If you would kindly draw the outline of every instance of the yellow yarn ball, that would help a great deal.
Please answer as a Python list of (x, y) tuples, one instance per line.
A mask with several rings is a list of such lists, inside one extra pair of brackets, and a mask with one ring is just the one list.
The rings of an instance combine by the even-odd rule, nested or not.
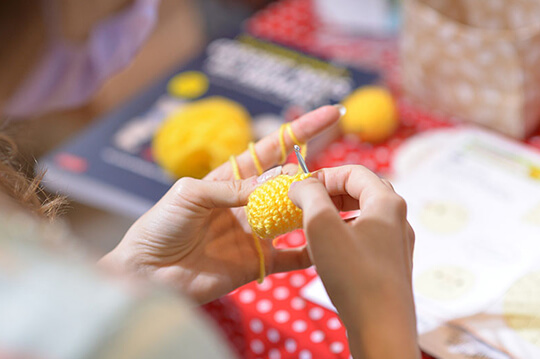
[(153, 155), (156, 162), (170, 173), (178, 178), (187, 176), (189, 177), (202, 178), (209, 172), (223, 163), (232, 155), (236, 155), (240, 153), (246, 148), (252, 137), (249, 114), (245, 108), (237, 102), (221, 97), (215, 96), (192, 102), (169, 116), (155, 134), (152, 144)]
[(389, 91), (381, 87), (373, 86), (365, 86), (354, 91), (346, 99), (342, 101), (342, 105), (346, 108), (346, 114), (341, 118), (340, 122), (342, 129), (345, 133), (349, 133), (356, 134), (363, 141), (374, 143), (382, 141), (386, 139), (392, 135), (398, 126), (398, 116), (396, 107), (392, 96)]
[(294, 176), (282, 175), (266, 182), (254, 190), (248, 198), (247, 211), (248, 222), (252, 230), (259, 238), (266, 239), (272, 239), (280, 235), (302, 227), (302, 211), (292, 203), (288, 196), (288, 192), (290, 185), (294, 182), (303, 180), (310, 176), (309, 174), (300, 173)]

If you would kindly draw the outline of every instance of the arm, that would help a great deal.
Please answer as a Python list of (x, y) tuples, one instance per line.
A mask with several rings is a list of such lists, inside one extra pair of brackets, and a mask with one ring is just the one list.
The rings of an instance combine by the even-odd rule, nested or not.
[[(289, 193), (291, 200), (304, 211), (304, 228), (308, 242), (309, 254), (322, 280), (348, 331), (351, 352), (355, 358), (420, 358), (420, 353), (417, 344), (415, 314), (411, 285), (412, 255), (414, 240), (414, 233), (406, 219), (406, 203), (395, 193), (390, 184), (378, 178), (375, 174), (360, 166), (348, 166), (338, 168), (321, 170), (314, 177), (293, 185)], [(343, 223), (337, 209), (345, 211), (361, 209), (361, 216), (349, 223)]]

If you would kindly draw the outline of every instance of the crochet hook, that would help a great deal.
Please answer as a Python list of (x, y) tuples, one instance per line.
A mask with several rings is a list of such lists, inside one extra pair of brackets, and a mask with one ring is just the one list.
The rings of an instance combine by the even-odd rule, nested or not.
[(298, 145), (294, 145), (294, 150), (300, 166), (304, 173), (309, 173), (309, 171), (305, 162), (305, 161), (300, 152), (300, 148)]

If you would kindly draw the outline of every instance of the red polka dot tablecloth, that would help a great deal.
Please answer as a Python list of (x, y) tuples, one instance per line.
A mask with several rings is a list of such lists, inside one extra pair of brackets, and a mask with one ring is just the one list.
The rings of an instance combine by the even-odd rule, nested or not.
[[(306, 270), (270, 275), (261, 285), (250, 283), (221, 299), (206, 305), (204, 309), (217, 321), (241, 358), (268, 358), (273, 359), (298, 358), (302, 359), (319, 358), (350, 358), (345, 329), (336, 313), (302, 298), (299, 291), (318, 275), (312, 267)], [(308, 159), (311, 169), (349, 164), (361, 164), (383, 175), (390, 171), (394, 151), (407, 138), (417, 133), (430, 129), (453, 126), (456, 120), (414, 108), (401, 97), (399, 89), (399, 70), (396, 40), (350, 39), (342, 41), (328, 41), (322, 33), (318, 21), (314, 13), (312, 0), (284, 0), (271, 5), (251, 18), (246, 24), (246, 30), (256, 36), (300, 49), (313, 54), (335, 59), (365, 68), (375, 69), (381, 73), (385, 84), (395, 94), (400, 116), (400, 127), (392, 138), (382, 144), (374, 145), (362, 143), (353, 138), (343, 138), (334, 142), (314, 158)], [(285, 247), (296, 247), (305, 243), (305, 238), (300, 230), (279, 238), (278, 245)], [(540, 148), (540, 133), (525, 141), (530, 145)], [(426, 359), (431, 357), (424, 354)]]
[[(305, 270), (276, 274), (267, 277), (262, 284), (251, 283), (237, 290), (225, 298), (207, 305), (205, 309), (218, 321), (228, 338), (243, 358), (300, 358), (304, 359), (315, 358), (350, 358), (345, 330), (338, 316), (332, 311), (328, 310), (301, 297), (300, 290), (317, 275), (313, 267)], [(301, 231), (296, 231), (288, 235), (281, 237), (279, 246), (298, 246), (305, 244), (305, 239)]]

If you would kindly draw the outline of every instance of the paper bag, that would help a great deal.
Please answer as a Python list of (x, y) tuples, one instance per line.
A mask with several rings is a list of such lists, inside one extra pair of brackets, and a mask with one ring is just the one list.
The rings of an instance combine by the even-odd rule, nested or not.
[(496, 130), (516, 138), (524, 138), (537, 128), (540, 121), (540, 0), (405, 0), (404, 5), (404, 20), (401, 44), (401, 54), (404, 91), (410, 98), (427, 106)]

